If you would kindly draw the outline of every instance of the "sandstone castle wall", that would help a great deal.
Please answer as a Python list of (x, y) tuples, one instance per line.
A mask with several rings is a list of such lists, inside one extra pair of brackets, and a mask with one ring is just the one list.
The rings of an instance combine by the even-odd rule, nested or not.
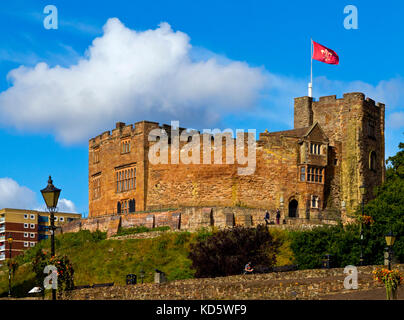
[[(292, 202), (297, 203), (296, 217), (312, 219), (324, 218), (330, 213), (352, 213), (362, 200), (359, 187), (363, 184), (367, 186), (366, 200), (372, 199), (372, 189), (382, 183), (385, 174), (384, 159), (384, 105), (367, 98), (361, 93), (347, 93), (340, 100), (333, 96), (321, 97), (318, 101), (305, 97), (295, 98), (294, 129), (280, 132), (261, 132), (257, 141), (255, 173), (251, 175), (237, 175), (238, 164), (182, 164), (151, 164), (148, 158), (149, 151), (155, 142), (149, 142), (149, 134), (151, 130), (160, 128), (170, 132), (170, 126), (144, 121), (129, 125), (118, 122), (114, 130), (105, 132), (89, 141), (89, 217), (114, 216), (121, 210), (117, 203), (134, 200), (134, 213), (127, 210), (124, 214), (142, 216), (139, 212), (169, 208), (179, 209), (185, 207), (206, 208), (217, 207), (250, 210), (256, 210), (261, 216), (267, 209), (272, 213), (279, 207), (283, 218), (289, 218)], [(136, 169), (136, 187), (125, 191), (117, 191), (117, 174), (126, 169)], [(322, 182), (300, 181), (301, 167), (324, 168)], [(321, 154), (311, 154), (310, 143), (321, 144)], [(121, 151), (125, 142), (130, 143), (130, 150)], [(318, 207), (312, 205), (313, 195), (318, 197)], [(188, 219), (191, 215), (181, 210), (182, 219)], [(223, 158), (227, 149), (223, 147)], [(181, 142), (180, 147), (184, 146), (187, 142)], [(170, 142), (169, 155), (173, 146)]]

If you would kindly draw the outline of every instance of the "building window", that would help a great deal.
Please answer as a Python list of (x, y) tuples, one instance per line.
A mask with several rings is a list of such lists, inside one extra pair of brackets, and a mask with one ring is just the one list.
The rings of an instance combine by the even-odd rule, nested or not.
[(30, 242), (30, 247), (34, 247), (35, 246), (35, 242)]
[(35, 219), (35, 215), (31, 214), (30, 217), (31, 220), (34, 220)]
[(33, 238), (35, 238), (35, 234), (34, 233), (30, 233), (30, 237)]
[(129, 169), (124, 169), (116, 172), (116, 188), (117, 192), (122, 192), (134, 189), (136, 189), (136, 168), (127, 168)]
[(97, 149), (93, 149), (93, 163), (96, 164), (94, 163), (99, 163), (99, 148), (95, 148)]
[(24, 247), (28, 247), (29, 246), (29, 242), (24, 242)]
[(24, 234), (25, 239), (26, 238), (28, 237), (28, 233), (26, 231)]
[(28, 228), (28, 223), (24, 223), (24, 228)]
[(122, 210), (119, 212), (125, 214), (128, 213), (128, 200), (123, 200), (121, 201), (120, 202), (120, 209)]
[(121, 214), (125, 214), (135, 212), (135, 199), (126, 199), (118, 202), (118, 214), (123, 213)]
[(373, 171), (376, 171), (376, 163), (377, 159), (375, 151), (371, 151), (369, 158), (369, 169)]
[(314, 208), (319, 208), (319, 197), (314, 195), (312, 195), (311, 200), (311, 207)]
[(306, 173), (306, 167), (302, 166), (300, 169), (300, 181), (305, 181)]
[(64, 217), (60, 217), (59, 220), (60, 222), (64, 222)]
[(56, 215), (54, 218), (54, 221), (58, 221), (58, 217)]
[(319, 155), (321, 150), (321, 146), (320, 144), (310, 143), (310, 152), (311, 154), (315, 154)]
[(96, 177), (98, 178), (94, 178), (93, 183), (93, 199), (97, 199), (101, 197), (101, 182), (100, 184), (101, 177)]
[(24, 214), (24, 219), (28, 219), (28, 214)]
[(307, 171), (307, 180), (308, 182), (312, 182), (323, 183), (324, 168), (321, 168), (308, 166)]
[(375, 121), (373, 120), (369, 120), (368, 123), (368, 137), (375, 139), (373, 138), (375, 138), (375, 126), (376, 128)]
[(130, 151), (130, 140), (125, 140), (121, 141), (121, 153), (129, 153)]
[(30, 228), (33, 229), (35, 228), (35, 224), (30, 224)]

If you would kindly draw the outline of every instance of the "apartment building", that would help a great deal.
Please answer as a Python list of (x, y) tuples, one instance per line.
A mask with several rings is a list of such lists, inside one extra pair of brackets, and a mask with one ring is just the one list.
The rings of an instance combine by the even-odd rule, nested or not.
[[(13, 240), (11, 246), (11, 258), (12, 258), (24, 252), (23, 251), (35, 246), (40, 240), (47, 239), (50, 235), (50, 213), (32, 210), (28, 210), (5, 208), (0, 210), (0, 266), (6, 259), (10, 258), (10, 248), (8, 240), (11, 236)], [(59, 226), (66, 222), (81, 218), (81, 214), (61, 212), (57, 212), (55, 215), (55, 226)]]

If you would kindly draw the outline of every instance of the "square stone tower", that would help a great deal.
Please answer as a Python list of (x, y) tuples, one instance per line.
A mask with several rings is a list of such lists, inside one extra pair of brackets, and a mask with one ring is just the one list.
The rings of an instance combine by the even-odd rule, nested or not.
[(329, 146), (328, 153), (329, 161), (326, 171), (326, 182), (325, 199), (327, 207), (345, 211), (349, 214), (363, 201), (359, 186), (365, 185), (366, 189), (365, 202), (374, 197), (374, 188), (382, 183), (385, 177), (385, 105), (381, 103), (376, 103), (362, 93), (345, 93), (342, 99), (337, 99), (335, 95), (322, 97), (317, 101), (307, 96), (295, 98), (294, 113), (294, 125), (295, 129), (312, 125), (314, 122), (318, 122), (329, 139)]

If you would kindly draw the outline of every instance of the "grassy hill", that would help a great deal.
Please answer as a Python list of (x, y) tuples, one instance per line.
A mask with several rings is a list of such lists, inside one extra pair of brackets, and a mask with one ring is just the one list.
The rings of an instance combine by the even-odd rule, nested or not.
[[(106, 239), (106, 234), (98, 231), (93, 233), (85, 230), (76, 233), (70, 233), (57, 236), (55, 240), (57, 255), (67, 255), (73, 264), (75, 272), (74, 277), (75, 285), (81, 285), (110, 282), (123, 285), (127, 274), (132, 273), (139, 275), (141, 268), (145, 271), (144, 282), (152, 282), (155, 268), (166, 273), (168, 280), (192, 278), (191, 261), (187, 258), (191, 242), (208, 235), (207, 231), (202, 230), (196, 233), (182, 232), (164, 232), (157, 237), (146, 239), (128, 239), (122, 240)], [(13, 293), (20, 296), (25, 295), (35, 284), (34, 274), (31, 269), (31, 262), (37, 250), (50, 251), (50, 239), (38, 243), (36, 247), (30, 249), (17, 258), (18, 268), (12, 278)], [(0, 273), (0, 296), (6, 296), (8, 292), (8, 266), (2, 266)], [(118, 235), (135, 234), (139, 232), (151, 231), (144, 228), (134, 228), (129, 230), (123, 230)]]
[[(56, 236), (55, 241), (57, 255), (67, 255), (72, 263), (75, 271), (74, 276), (75, 285), (91, 285), (95, 283), (103, 283), (112, 282), (124, 286), (127, 274), (132, 273), (136, 274), (140, 283), (139, 273), (142, 268), (145, 272), (144, 282), (153, 282), (155, 269), (165, 272), (168, 281), (193, 278), (194, 272), (191, 268), (191, 261), (188, 257), (190, 244), (213, 233), (203, 228), (197, 232), (170, 231), (165, 228), (148, 229), (144, 227), (133, 228), (120, 230), (117, 235), (122, 237), (106, 239), (106, 233), (100, 232), (92, 232), (84, 230), (77, 233), (69, 233)], [(50, 239), (38, 243), (36, 247), (30, 249), (16, 259), (19, 266), (12, 278), (12, 288), (13, 296), (26, 296), (28, 291), (35, 286), (35, 277), (31, 267), (31, 262), (37, 250), (44, 250), (50, 253)], [(4, 265), (0, 271), (0, 296), (7, 296), (8, 290), (8, 267)], [(286, 243), (279, 256), (277, 265), (288, 264), (291, 252)], [(144, 239), (127, 239), (128, 235), (153, 231), (160, 231), (156, 237)], [(282, 238), (282, 233), (278, 231), (274, 236)]]

